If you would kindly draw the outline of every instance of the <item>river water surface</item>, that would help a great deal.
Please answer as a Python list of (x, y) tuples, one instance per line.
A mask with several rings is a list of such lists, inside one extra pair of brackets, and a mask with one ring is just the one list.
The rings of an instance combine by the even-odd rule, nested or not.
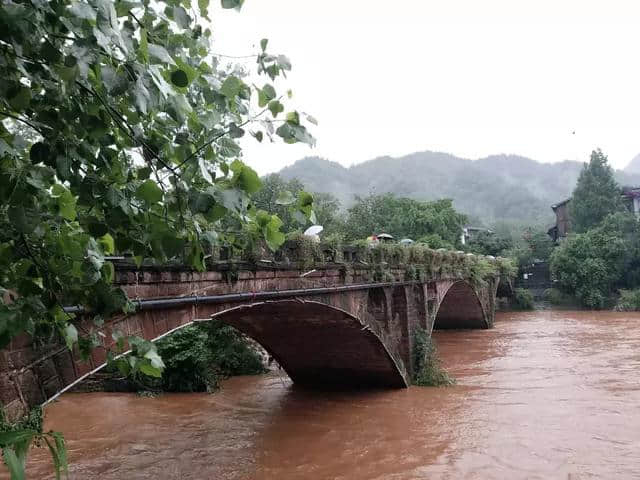
[[(277, 374), (229, 379), (218, 394), (166, 394), (156, 398), (144, 398), (131, 394), (67, 394), (46, 409), (46, 428), (63, 431), (67, 438), (73, 479), (461, 479), (640, 479), (640, 315), (627, 313), (538, 311), (530, 313), (501, 313), (493, 330), (435, 332), (443, 364), (458, 381), (454, 387), (365, 392), (313, 392), (296, 389), (287, 378)], [(37, 449), (31, 453), (28, 478), (49, 478), (51, 469), (47, 453)]]

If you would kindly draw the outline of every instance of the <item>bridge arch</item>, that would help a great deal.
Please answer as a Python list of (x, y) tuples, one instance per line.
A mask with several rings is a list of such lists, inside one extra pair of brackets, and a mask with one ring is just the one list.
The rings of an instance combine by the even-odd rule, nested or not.
[(256, 341), (266, 349), (282, 367), (296, 384), (319, 386), (323, 385), (357, 387), (367, 386), (382, 387), (407, 387), (406, 381), (388, 349), (377, 335), (357, 318), (344, 310), (316, 301), (283, 300), (263, 302), (240, 306), (214, 314), (211, 318), (232, 326)]
[(457, 281), (450, 286), (444, 295), (435, 313), (434, 329), (452, 329), (489, 328), (489, 323), (484, 308), (476, 291), (467, 281)]
[(512, 297), (514, 294), (514, 290), (513, 283), (511, 279), (506, 277), (500, 277), (498, 283), (497, 282), (496, 295), (498, 297)]

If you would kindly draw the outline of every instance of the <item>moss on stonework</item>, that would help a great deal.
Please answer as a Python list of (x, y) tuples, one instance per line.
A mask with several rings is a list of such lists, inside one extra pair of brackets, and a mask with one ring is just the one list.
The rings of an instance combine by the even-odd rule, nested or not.
[[(301, 269), (309, 270), (330, 263), (344, 262), (343, 253), (346, 249), (350, 251), (348, 258), (350, 262), (361, 265), (371, 270), (370, 279), (380, 281), (394, 281), (392, 270), (401, 270), (405, 272), (405, 279), (421, 281), (436, 277), (456, 278), (468, 280), (476, 288), (485, 287), (488, 281), (497, 277), (510, 278), (514, 277), (517, 270), (512, 260), (504, 258), (497, 258), (471, 254), (459, 251), (440, 249), (435, 250), (421, 244), (414, 244), (407, 246), (398, 244), (384, 243), (373, 246), (364, 241), (360, 241), (347, 245), (341, 244), (341, 238), (334, 235), (326, 242), (320, 243), (308, 236), (298, 232), (290, 235), (280, 250), (273, 255), (266, 251), (266, 245), (249, 244), (243, 254), (243, 260), (256, 263), (261, 259), (274, 258), (278, 261), (295, 263)], [(351, 252), (355, 253), (354, 260)]]
[(415, 334), (414, 341), (413, 357), (414, 373), (412, 380), (413, 384), (419, 386), (442, 386), (455, 384), (455, 380), (442, 368), (435, 343), (427, 334), (424, 329), (418, 329)]

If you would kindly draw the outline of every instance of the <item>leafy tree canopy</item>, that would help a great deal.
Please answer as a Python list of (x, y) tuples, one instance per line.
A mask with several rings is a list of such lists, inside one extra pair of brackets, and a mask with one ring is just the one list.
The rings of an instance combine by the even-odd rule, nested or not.
[(573, 193), (570, 208), (572, 227), (576, 232), (584, 232), (600, 223), (607, 215), (621, 210), (620, 190), (613, 176), (613, 171), (608, 162), (607, 156), (598, 149), (592, 152), (589, 163), (584, 165)]
[(574, 295), (586, 306), (593, 308), (602, 308), (616, 289), (638, 286), (640, 279), (640, 231), (638, 223), (633, 214), (625, 212), (608, 215), (601, 224), (585, 233), (571, 235), (554, 250), (551, 256), (551, 269), (561, 290)]
[(471, 252), (478, 254), (497, 256), (502, 255), (507, 250), (511, 249), (513, 246), (513, 242), (510, 236), (504, 236), (492, 232), (480, 231), (468, 243), (466, 249)]
[[(288, 95), (277, 91), (275, 80), (292, 68), (286, 56), (270, 54), (266, 38), (255, 56), (258, 80), (252, 82), (244, 68), (223, 62), (212, 50), (211, 30), (207, 28), (208, 2), (184, 0), (136, 1), (110, 0), (4, 0), (0, 5), (0, 293), (0, 349), (19, 333), (62, 335), (71, 348), (77, 341), (84, 354), (99, 340), (95, 334), (106, 317), (129, 306), (124, 293), (111, 287), (115, 269), (106, 256), (118, 252), (131, 252), (138, 263), (148, 258), (159, 262), (178, 257), (197, 270), (204, 270), (204, 249), (207, 244), (231, 244), (237, 247), (260, 240), (276, 249), (284, 240), (280, 218), (252, 206), (250, 196), (260, 189), (258, 174), (242, 162), (239, 139), (251, 135), (258, 141), (280, 139), (287, 143), (315, 142), (303, 124), (314, 119), (285, 108)], [(139, 359), (129, 364), (133, 370), (158, 376), (163, 364), (152, 345), (139, 339), (127, 339)], [(62, 305), (85, 305), (94, 313), (94, 329), (79, 336), (72, 317), (63, 311)], [(301, 203), (292, 202), (292, 208), (307, 219), (312, 217), (311, 197), (307, 193)], [(240, 8), (243, 0), (221, 0), (223, 8)], [(114, 339), (126, 345), (116, 331)], [(228, 224), (239, 227), (229, 233)]]
[[(287, 233), (291, 233), (300, 230), (308, 221), (304, 213), (304, 202), (311, 198), (313, 202), (314, 222), (323, 226), (326, 232), (335, 232), (339, 227), (339, 220), (340, 203), (333, 195), (326, 193), (313, 193), (311, 197), (304, 192), (304, 185), (297, 179), (284, 180), (279, 174), (271, 174), (263, 177), (261, 189), (252, 195), (252, 200), (256, 208), (277, 214), (283, 223), (282, 230)], [(292, 205), (296, 207), (292, 209)]]
[[(419, 201), (407, 198), (397, 197), (391, 194), (357, 197), (355, 205), (348, 210), (347, 216), (344, 227), (346, 240), (361, 239), (373, 234), (383, 232), (388, 233), (399, 239), (406, 237), (416, 240), (429, 236), (435, 243), (437, 236), (437, 241), (451, 247), (458, 245), (459, 240), (466, 217), (455, 210), (451, 200), (447, 199), (430, 202)], [(432, 247), (439, 249), (439, 245), (433, 245), (429, 242)]]

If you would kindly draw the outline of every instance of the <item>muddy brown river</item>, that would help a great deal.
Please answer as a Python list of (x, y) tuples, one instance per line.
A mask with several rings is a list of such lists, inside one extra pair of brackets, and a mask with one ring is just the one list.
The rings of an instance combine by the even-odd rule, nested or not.
[[(499, 314), (493, 330), (435, 332), (443, 362), (458, 384), (452, 387), (360, 392), (315, 392), (300, 390), (278, 374), (230, 379), (217, 394), (169, 394), (146, 399), (132, 394), (67, 394), (46, 410), (46, 427), (65, 432), (68, 443), (72, 479), (394, 479), (640, 479), (640, 314), (598, 312), (540, 311)], [(45, 451), (37, 450), (30, 455), (28, 478), (50, 478), (51, 464)]]

